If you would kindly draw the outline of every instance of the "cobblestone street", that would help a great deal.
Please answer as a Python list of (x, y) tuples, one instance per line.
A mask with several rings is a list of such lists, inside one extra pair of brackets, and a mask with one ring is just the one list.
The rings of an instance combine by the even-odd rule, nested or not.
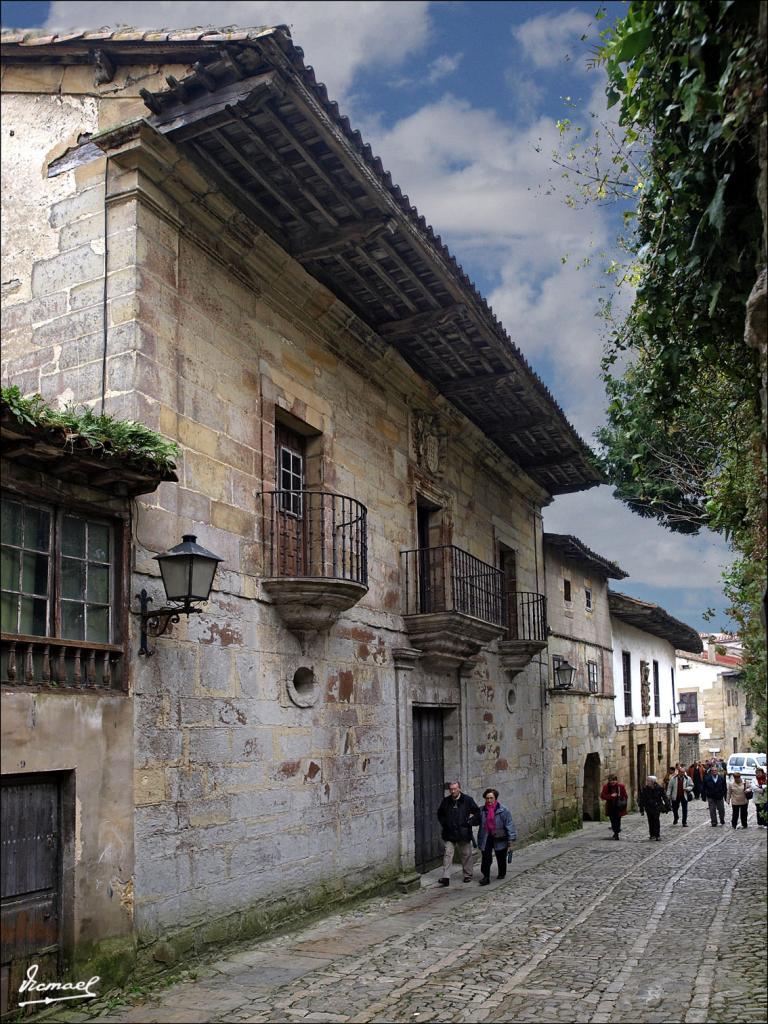
[(56, 1015), (50, 1020), (124, 1022), (277, 1022), (290, 1021), (363, 1022), (489, 1021), (586, 1022), (763, 1022), (766, 1018), (765, 937), (766, 911), (766, 833), (754, 826), (753, 810), (748, 831), (711, 827), (705, 805), (692, 802), (688, 829), (671, 826), (671, 815), (662, 819), (662, 842), (649, 842), (644, 818), (628, 816), (620, 842), (614, 842), (607, 824), (588, 823), (582, 832), (534, 844), (516, 853), (506, 881), (480, 890), (476, 880), (464, 886), (457, 866), (450, 889), (438, 887), (433, 873), (416, 894), (379, 898), (284, 936), (234, 949), (221, 959), (196, 966), (197, 977), (161, 991), (140, 1004)]

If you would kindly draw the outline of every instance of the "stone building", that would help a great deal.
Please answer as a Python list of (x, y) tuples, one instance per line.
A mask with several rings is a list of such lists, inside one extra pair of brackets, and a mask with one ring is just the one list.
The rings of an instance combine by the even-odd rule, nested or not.
[[(614, 711), (614, 674), (608, 579), (623, 579), (628, 575), (615, 564), (592, 551), (575, 536), (544, 533), (544, 549), (549, 635), (549, 727), (547, 739), (552, 767), (552, 790), (553, 810), (558, 822), (597, 820), (601, 817), (600, 788), (612, 763), (616, 723)], [(557, 686), (557, 669), (564, 660), (575, 670), (569, 688)]]
[(663, 776), (667, 768), (679, 759), (675, 649), (698, 653), (702, 649), (700, 637), (696, 631), (673, 617), (656, 605), (611, 590), (609, 594), (614, 667), (616, 732), (615, 743), (615, 766), (633, 801), (648, 774)]
[(676, 661), (679, 697), (686, 705), (680, 716), (680, 756), (688, 763), (696, 759), (705, 759), (715, 754), (725, 759), (732, 753), (751, 750), (755, 732), (753, 714), (747, 705), (744, 691), (740, 685), (742, 674), (740, 650), (731, 642), (723, 642), (703, 636), (706, 647), (701, 654), (678, 651)]
[[(82, 402), (149, 426), (182, 445), (177, 476), (130, 503), (131, 487), (91, 502), (127, 553), (105, 612), (110, 652), (121, 664), (120, 684), (98, 672), (54, 686), (39, 657), (23, 680), (3, 665), (3, 772), (8, 785), (58, 786), (57, 956), (105, 959), (111, 941), (132, 933), (140, 966), (169, 962), (209, 944), (260, 933), (274, 921), (415, 877), (439, 852), (433, 813), (448, 780), (458, 776), (471, 792), (492, 783), (509, 798), (522, 837), (551, 822), (550, 770), (545, 751), (546, 634), (541, 509), (554, 495), (599, 483), (587, 448), (457, 263), (317, 82), (284, 28), (234, 31), (98, 32), (49, 37), (3, 34), (4, 382), (54, 402)], [(223, 559), (205, 613), (183, 617), (140, 658), (137, 594), (145, 587), (157, 607), (165, 601), (154, 558), (189, 533)], [(66, 482), (50, 484), (51, 468), (27, 465), (34, 440), (5, 448), (22, 468), (10, 501), (65, 519), (82, 499)], [(69, 647), (67, 627), (57, 620), (50, 650)], [(40, 743), (41, 708), (47, 738), (66, 730), (65, 747)], [(108, 757), (111, 775), (102, 789), (90, 784)], [(8, 955), (18, 966), (30, 952), (21, 939)], [(34, 646), (51, 630), (38, 622), (25, 642)], [(4, 653), (18, 642), (19, 622), (2, 637)], [(91, 663), (95, 642), (79, 638), (80, 657)], [(89, 874), (94, 856), (104, 872)]]

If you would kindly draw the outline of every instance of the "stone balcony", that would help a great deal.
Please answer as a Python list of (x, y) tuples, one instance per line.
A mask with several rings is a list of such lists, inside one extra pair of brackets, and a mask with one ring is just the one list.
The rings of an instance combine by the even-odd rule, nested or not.
[(354, 606), (367, 592), (367, 508), (355, 499), (329, 492), (315, 491), (276, 491), (264, 494), (264, 522), (263, 526), (264, 570), (263, 587), (287, 628), (298, 636), (303, 646), (312, 638), (330, 629), (341, 613)]
[(499, 642), (498, 647), (502, 668), (513, 676), (521, 672), (535, 656), (547, 647), (546, 596), (537, 593), (516, 591), (507, 594), (508, 623), (507, 638)]
[(504, 634), (506, 629), (502, 572), (452, 544), (431, 548), (424, 548), (403, 552), (405, 603), (404, 626), (414, 647), (422, 651), (422, 660), (441, 668), (459, 667), (471, 659), (490, 643)]

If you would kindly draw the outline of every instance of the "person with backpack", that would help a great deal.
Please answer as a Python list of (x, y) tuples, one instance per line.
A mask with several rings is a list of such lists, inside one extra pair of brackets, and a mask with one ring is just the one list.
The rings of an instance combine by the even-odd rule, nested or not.
[(608, 779), (602, 788), (599, 799), (606, 801), (606, 812), (610, 820), (614, 840), (618, 841), (621, 830), (621, 818), (627, 814), (628, 797), (625, 786), (619, 782), (617, 774), (609, 774)]
[(660, 841), (660, 817), (662, 813), (667, 813), (671, 808), (664, 788), (659, 784), (655, 775), (648, 775), (644, 785), (640, 790), (638, 796), (638, 806), (641, 816), (644, 815), (648, 818), (649, 836), (650, 840)]

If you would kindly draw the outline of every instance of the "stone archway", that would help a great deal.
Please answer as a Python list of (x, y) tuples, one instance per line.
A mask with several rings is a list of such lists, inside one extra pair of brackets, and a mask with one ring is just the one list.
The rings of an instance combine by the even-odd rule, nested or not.
[(587, 755), (584, 766), (583, 801), (583, 821), (601, 821), (600, 788), (601, 763), (599, 754), (594, 752)]

